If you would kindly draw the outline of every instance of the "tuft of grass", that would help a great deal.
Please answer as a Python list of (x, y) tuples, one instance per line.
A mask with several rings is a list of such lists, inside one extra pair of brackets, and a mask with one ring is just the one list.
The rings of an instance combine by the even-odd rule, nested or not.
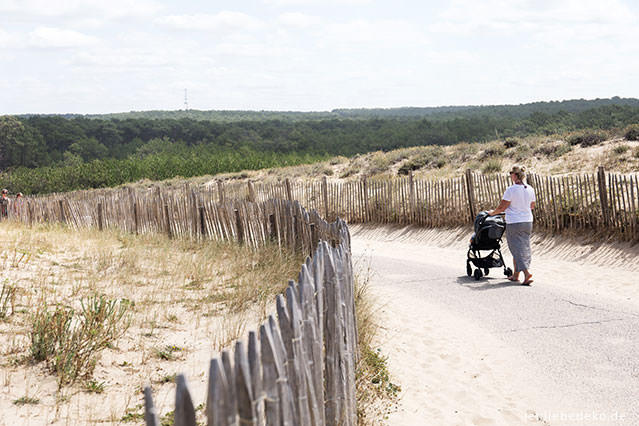
[(488, 160), (484, 162), (481, 168), (482, 173), (487, 174), (492, 173), (496, 173), (501, 172), (502, 168), (502, 160), (499, 158), (494, 158)]
[(23, 396), (13, 401), (13, 404), (16, 405), (22, 406), (23, 405), (36, 405), (40, 403), (40, 400), (36, 398), (25, 396)]
[(104, 391), (104, 387), (105, 383), (103, 382), (98, 382), (94, 380), (90, 380), (85, 383), (85, 390), (90, 393), (102, 394)]
[(2, 288), (0, 290), (0, 320), (8, 317), (15, 312), (15, 301), (16, 289), (15, 285), (10, 284), (8, 280), (4, 280), (2, 284)]
[(127, 408), (124, 415), (120, 419), (121, 422), (137, 422), (144, 421), (144, 404), (139, 404), (132, 408)]
[(622, 155), (626, 153), (626, 152), (630, 150), (630, 148), (628, 145), (622, 144), (621, 145), (617, 145), (613, 148), (613, 152), (617, 155)]
[(73, 382), (81, 375), (90, 376), (96, 364), (100, 351), (126, 332), (130, 323), (127, 313), (130, 303), (126, 298), (119, 301), (106, 299), (103, 295), (80, 300), (81, 307), (78, 311), (71, 307), (58, 304), (52, 309), (45, 303), (40, 305), (32, 318), (30, 335), (31, 341), (30, 352), (35, 362), (47, 361), (49, 367), (56, 373), (60, 386)]
[(183, 351), (183, 348), (175, 345), (167, 345), (161, 348), (154, 348), (154, 352), (156, 357), (163, 360), (170, 361), (177, 359), (175, 353)]
[(167, 374), (154, 381), (155, 384), (158, 384), (163, 385), (161, 384), (175, 383), (176, 378), (176, 374), (174, 373), (172, 374)]

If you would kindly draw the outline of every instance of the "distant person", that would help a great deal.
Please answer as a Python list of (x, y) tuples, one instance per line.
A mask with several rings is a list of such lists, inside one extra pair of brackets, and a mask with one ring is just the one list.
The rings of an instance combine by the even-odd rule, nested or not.
[(10, 207), (10, 200), (8, 197), (8, 190), (6, 189), (2, 189), (0, 199), (0, 218), (5, 220), (8, 216), (8, 212)]
[(514, 184), (507, 188), (498, 207), (487, 214), (495, 215), (505, 212), (506, 228), (506, 237), (509, 249), (513, 257), (514, 273), (507, 279), (519, 282), (519, 274), (523, 271), (524, 277), (523, 285), (529, 285), (533, 282), (530, 270), (531, 256), (530, 238), (533, 225), (533, 216), (532, 211), (535, 206), (535, 194), (533, 188), (525, 183), (526, 171), (525, 166), (513, 166), (510, 172), (510, 178)]

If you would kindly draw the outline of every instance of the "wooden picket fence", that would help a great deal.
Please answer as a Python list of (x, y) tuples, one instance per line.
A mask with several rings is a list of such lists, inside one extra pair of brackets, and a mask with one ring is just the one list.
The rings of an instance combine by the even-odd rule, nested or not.
[[(191, 189), (188, 185), (173, 191), (158, 186), (150, 189), (125, 189), (86, 191), (27, 198), (16, 211), (21, 220), (32, 222), (52, 219), (70, 222), (75, 226), (110, 226), (114, 223), (130, 232), (162, 231), (193, 236), (213, 234), (217, 238), (242, 238), (242, 227), (233, 223), (234, 210), (240, 210), (240, 219), (264, 213), (248, 211), (254, 207), (234, 206), (242, 199), (258, 205), (277, 199), (298, 201), (297, 216), (301, 207), (318, 212), (327, 220), (332, 221), (339, 217), (350, 223), (367, 223), (413, 225), (428, 227), (457, 227), (472, 224), (477, 212), (496, 208), (511, 179), (505, 174), (485, 175), (468, 170), (464, 175), (456, 178), (439, 180), (414, 179), (412, 175), (406, 177), (365, 179), (357, 181), (330, 182), (325, 178), (321, 180), (293, 182), (287, 179), (278, 183), (220, 181), (206, 188)], [(556, 234), (564, 232), (595, 235), (620, 240), (639, 242), (639, 177), (637, 173), (624, 175), (606, 172), (600, 167), (596, 173), (553, 176), (529, 175), (528, 182), (535, 190), (537, 203), (534, 213), (536, 229)], [(246, 232), (260, 234), (252, 237), (256, 244), (266, 237), (266, 232), (252, 229)], [(218, 221), (225, 224), (216, 226), (209, 224)], [(262, 220), (262, 226), (266, 228), (267, 220)]]
[[(512, 182), (506, 174), (485, 175), (468, 170), (462, 177), (438, 180), (419, 180), (412, 176), (392, 178), (375, 178), (344, 182), (330, 182), (326, 179), (308, 182), (293, 182), (286, 180), (280, 183), (240, 182), (219, 182), (209, 189), (214, 199), (246, 199), (260, 201), (274, 197), (299, 201), (305, 208), (318, 210), (328, 221), (340, 217), (350, 223), (369, 223), (411, 225), (430, 227), (457, 227), (471, 224), (478, 212), (496, 208), (505, 190)], [(536, 228), (552, 233), (572, 232), (597, 234), (621, 240), (639, 242), (639, 177), (637, 173), (625, 175), (606, 172), (600, 167), (596, 173), (555, 176), (529, 175), (527, 181), (535, 190), (537, 201), (534, 213)]]
[(38, 223), (63, 223), (75, 229), (93, 227), (100, 230), (115, 229), (136, 234), (151, 233), (166, 233), (172, 238), (191, 238), (235, 241), (258, 248), (268, 242), (276, 242), (282, 248), (309, 254), (313, 253), (320, 239), (336, 244), (338, 236), (336, 225), (327, 223), (316, 211), (307, 211), (297, 202), (273, 199), (257, 203), (241, 200), (226, 201), (221, 203), (212, 200), (208, 191), (192, 190), (171, 191), (165, 188), (155, 187), (148, 190), (135, 190), (129, 189), (85, 191), (36, 197), (31, 197), (10, 209), (9, 218), (31, 224)]
[[(325, 241), (319, 244), (312, 258), (308, 257), (296, 281), (290, 281), (285, 296), (277, 296), (277, 320), (272, 315), (259, 328), (259, 333), (249, 332), (248, 342), (237, 341), (232, 353), (226, 350), (210, 361), (208, 391), (204, 412), (209, 426), (228, 425), (355, 425), (357, 421), (355, 390), (355, 371), (357, 360), (357, 335), (354, 305), (354, 289), (348, 229), (343, 221), (338, 221), (339, 243), (335, 248)], [(174, 425), (196, 426), (196, 414), (185, 375), (178, 375), (176, 379), (176, 395), (174, 417)], [(159, 425), (150, 387), (145, 387), (145, 424), (152, 426)]]

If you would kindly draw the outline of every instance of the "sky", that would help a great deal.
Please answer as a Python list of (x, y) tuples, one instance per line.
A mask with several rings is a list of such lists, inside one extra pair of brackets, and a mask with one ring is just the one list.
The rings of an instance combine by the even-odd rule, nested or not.
[(87, 114), (151, 110), (184, 110), (186, 89), (188, 108), (203, 110), (325, 111), (337, 108), (381, 108), (418, 106), (519, 104), (538, 101), (639, 96), (639, 0), (454, 0), (450, 1), (306, 0), (179, 0), (0, 0), (0, 114), (47, 113), (76, 113)]

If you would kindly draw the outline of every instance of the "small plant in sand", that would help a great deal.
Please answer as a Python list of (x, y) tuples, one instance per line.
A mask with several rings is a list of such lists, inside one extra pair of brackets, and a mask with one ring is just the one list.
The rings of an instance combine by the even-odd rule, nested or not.
[(27, 396), (23, 396), (13, 401), (14, 406), (15, 405), (35, 405), (40, 403), (40, 400), (36, 398)]
[(15, 301), (16, 287), (8, 282), (8, 280), (4, 280), (2, 284), (2, 288), (0, 290), (0, 319), (6, 318), (12, 314), (15, 310)]
[(85, 383), (85, 390), (90, 393), (95, 393), (100, 394), (104, 392), (104, 382), (98, 382), (94, 380), (90, 380)]
[(32, 318), (30, 335), (31, 341), (30, 349), (32, 357), (35, 361), (46, 361), (51, 370), (57, 375), (59, 386), (73, 382), (81, 375), (91, 376), (101, 350), (105, 348), (126, 332), (130, 323), (128, 313), (130, 302), (125, 299), (119, 301), (107, 299), (103, 296), (94, 296), (80, 301), (81, 307), (78, 311), (71, 307), (58, 304), (52, 310), (46, 303), (42, 303)]

